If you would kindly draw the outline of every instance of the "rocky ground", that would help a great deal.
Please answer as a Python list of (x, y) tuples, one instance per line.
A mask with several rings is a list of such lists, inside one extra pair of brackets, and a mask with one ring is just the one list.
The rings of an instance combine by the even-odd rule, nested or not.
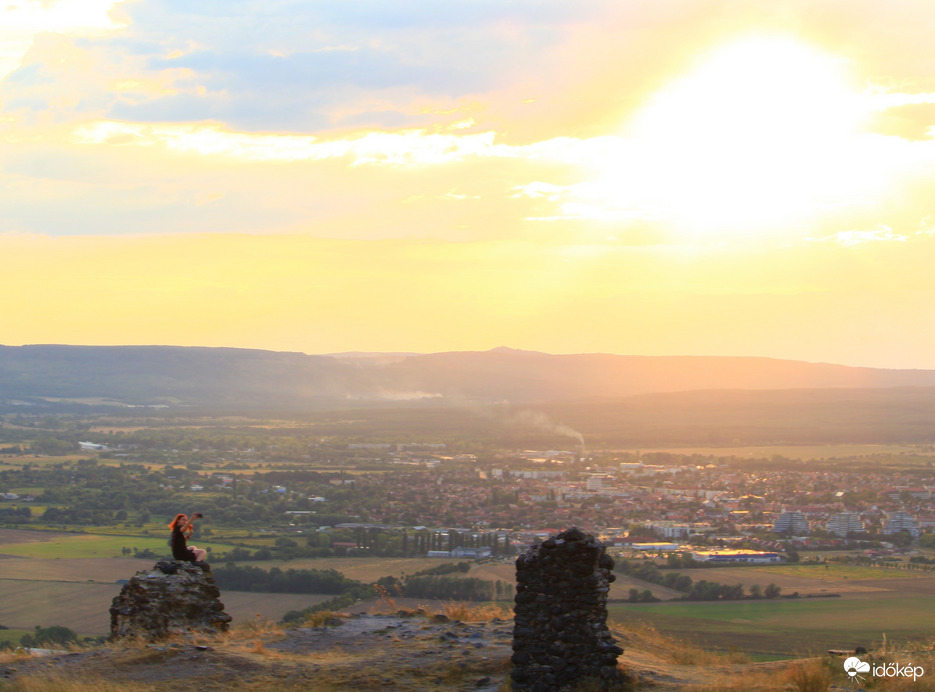
[(16, 660), (0, 665), (0, 680), (13, 681), (30, 676), (52, 675), (123, 682), (132, 691), (134, 682), (142, 685), (140, 689), (177, 690), (182, 682), (191, 690), (337, 690), (497, 690), (508, 674), (512, 631), (512, 621), (467, 622), (453, 621), (444, 616), (357, 615), (338, 619), (322, 626), (279, 630), (257, 627), (254, 632), (242, 630), (210, 639), (196, 636), (159, 643), (137, 643), (38, 658)]
[[(3, 692), (70, 691), (79, 692), (155, 692), (183, 690), (211, 692), (276, 691), (354, 692), (446, 690), (493, 692), (508, 690), (513, 621), (506, 619), (461, 622), (440, 614), (428, 615), (403, 611), (396, 614), (358, 614), (336, 617), (317, 627), (282, 628), (262, 622), (240, 624), (226, 634), (217, 636), (189, 635), (155, 643), (124, 643), (42, 657), (15, 657), (0, 664), (0, 688)], [(732, 663), (729, 659), (695, 649), (674, 650), (674, 644), (644, 630), (615, 630), (615, 637), (625, 651), (619, 660), (636, 682), (636, 688), (664, 692), (676, 690), (741, 692), (797, 689), (788, 676), (790, 667), (804, 662)], [(803, 663), (827, 665), (818, 658)], [(811, 689), (839, 689), (828, 685)]]

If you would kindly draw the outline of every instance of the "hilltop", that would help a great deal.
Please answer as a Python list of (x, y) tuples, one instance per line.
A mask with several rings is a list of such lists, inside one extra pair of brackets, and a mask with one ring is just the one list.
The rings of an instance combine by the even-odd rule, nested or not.
[[(442, 615), (422, 615), (409, 610), (393, 614), (364, 613), (324, 618), (325, 624), (286, 629), (260, 621), (237, 624), (229, 634), (213, 637), (196, 635), (158, 643), (120, 643), (43, 658), (17, 659), (0, 664), (4, 690), (73, 690), (77, 692), (131, 692), (175, 690), (181, 685), (196, 685), (198, 690), (238, 692), (249, 690), (315, 690), (319, 692), (392, 690), (414, 692), (430, 689), (493, 692), (509, 690), (512, 620), (498, 617), (480, 619), (469, 611), (461, 611), (462, 620)], [(636, 679), (636, 689), (715, 691), (786, 690), (795, 671), (810, 679), (831, 681), (836, 658), (826, 664), (819, 659), (755, 663), (737, 655), (710, 652), (666, 638), (643, 625), (614, 629), (615, 637), (625, 650), (620, 664)]]

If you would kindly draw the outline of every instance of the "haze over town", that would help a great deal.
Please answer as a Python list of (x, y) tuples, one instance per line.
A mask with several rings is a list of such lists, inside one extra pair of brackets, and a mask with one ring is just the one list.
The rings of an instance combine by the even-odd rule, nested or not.
[(932, 328), (935, 79), (931, 38), (935, 7), (909, 0), (836, 2), (792, 1), (462, 2), (181, 3), (149, 0), (10, 0), (0, 11), (0, 210), (4, 343), (155, 344), (244, 347), (306, 352), (486, 350), (500, 345), (557, 353), (760, 356), (889, 368), (935, 368), (935, 332)]

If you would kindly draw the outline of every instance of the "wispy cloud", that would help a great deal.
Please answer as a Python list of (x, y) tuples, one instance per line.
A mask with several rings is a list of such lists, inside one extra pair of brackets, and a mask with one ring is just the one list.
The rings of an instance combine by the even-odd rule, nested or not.
[(909, 240), (909, 236), (896, 233), (888, 226), (881, 225), (880, 227), (868, 230), (852, 230), (840, 231), (820, 239), (816, 242), (832, 242), (845, 247), (851, 247), (868, 243), (893, 242), (903, 243)]
[(218, 124), (176, 125), (161, 125), (106, 121), (81, 125), (74, 130), (74, 141), (79, 144), (143, 147), (157, 147), (174, 152), (194, 154), (207, 157), (218, 156), (250, 161), (292, 162), (347, 158), (354, 164), (426, 165), (448, 163), (474, 156), (511, 156), (511, 148), (494, 144), (495, 132), (463, 135), (440, 134), (417, 130), (394, 132), (366, 132), (351, 137), (327, 139), (309, 135), (265, 134), (234, 132)]

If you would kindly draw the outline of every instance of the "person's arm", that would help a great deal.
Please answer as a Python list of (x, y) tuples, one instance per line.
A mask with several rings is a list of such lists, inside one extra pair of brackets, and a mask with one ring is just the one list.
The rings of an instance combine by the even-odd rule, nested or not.
[(203, 514), (199, 512), (191, 514), (189, 521), (186, 527), (186, 538), (190, 538), (194, 531), (194, 520), (197, 518), (203, 518)]

